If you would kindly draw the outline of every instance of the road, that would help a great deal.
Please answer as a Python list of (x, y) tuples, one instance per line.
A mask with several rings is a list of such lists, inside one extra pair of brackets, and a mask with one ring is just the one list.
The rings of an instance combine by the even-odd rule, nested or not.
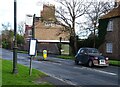
[[(33, 60), (32, 63), (32, 67), (41, 71), (55, 78), (65, 82), (71, 85), (82, 85), (82, 87), (89, 87), (87, 86), (92, 87), (94, 85), (108, 85), (108, 87), (112, 86), (113, 87), (115, 84), (115, 86), (119, 84), (120, 79), (119, 78), (119, 73), (120, 67), (113, 66), (105, 67), (99, 67), (89, 68), (82, 65), (75, 65), (73, 60), (69, 60), (61, 59), (53, 57), (48, 57), (48, 60), (50, 61), (39, 61)], [(19, 53), (17, 54), (18, 56), (18, 63), (28, 66), (29, 66), (29, 59), (27, 54), (23, 54)], [(2, 49), (0, 47), (0, 53), (2, 50), (2, 57), (3, 59), (12, 60), (13, 56), (13, 52), (12, 52), (8, 50)]]

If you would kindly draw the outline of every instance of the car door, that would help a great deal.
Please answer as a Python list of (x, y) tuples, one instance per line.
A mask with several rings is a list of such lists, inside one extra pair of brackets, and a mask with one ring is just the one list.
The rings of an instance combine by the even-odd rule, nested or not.
[(86, 49), (82, 49), (80, 52), (81, 58), (80, 57), (81, 60), (80, 61), (84, 64), (86, 64), (88, 60), (88, 54)]

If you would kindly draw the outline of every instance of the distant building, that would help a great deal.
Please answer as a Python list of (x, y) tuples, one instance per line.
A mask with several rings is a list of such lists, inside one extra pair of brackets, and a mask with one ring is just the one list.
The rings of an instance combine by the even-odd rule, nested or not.
[[(61, 42), (62, 44), (62, 53), (64, 53), (68, 54), (69, 52), (69, 32), (63, 30), (66, 29), (62, 26), (61, 26), (59, 22), (57, 22), (57, 20), (55, 16), (55, 6), (53, 5), (43, 5), (43, 10), (41, 11), (41, 15), (40, 17), (36, 17), (35, 20), (35, 37), (38, 41), (37, 51), (38, 50), (40, 52), (42, 52), (43, 49), (47, 49), (49, 53), (59, 54), (60, 52), (59, 46), (60, 42), (60, 38), (62, 38)], [(25, 34), (26, 39), (32, 38), (31, 37), (32, 31), (32, 27), (30, 27), (26, 25)]]
[(113, 9), (105, 15), (100, 18), (100, 22), (99, 25), (100, 29), (99, 32), (101, 29), (105, 29), (105, 32), (102, 33), (105, 33), (106, 31), (105, 39), (103, 43), (100, 47), (99, 49), (100, 49), (102, 53), (110, 58), (115, 59), (119, 59), (120, 61), (120, 0), (115, 0), (117, 1), (115, 5), (115, 8)]

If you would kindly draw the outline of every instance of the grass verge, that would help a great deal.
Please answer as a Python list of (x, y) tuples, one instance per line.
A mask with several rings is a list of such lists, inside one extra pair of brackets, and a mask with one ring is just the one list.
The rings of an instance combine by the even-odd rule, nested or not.
[(110, 65), (119, 66), (120, 66), (120, 61), (114, 60), (109, 60)]
[(74, 56), (64, 55), (60, 55), (58, 56), (57, 57), (57, 58), (68, 59), (74, 60)]
[(3, 87), (5, 87), (9, 85), (10, 87), (12, 84), (12, 87), (16, 85), (18, 86), (22, 86), (22, 85), (26, 87), (26, 86), (29, 87), (39, 87), (37, 86), (44, 87), (54, 87), (52, 85), (46, 82), (40, 83), (39, 84), (35, 82), (38, 78), (43, 78), (41, 77), (47, 76), (45, 74), (35, 69), (32, 69), (32, 74), (33, 75), (29, 76), (29, 68), (20, 64), (18, 64), (18, 71), (19, 73), (15, 75), (13, 74), (12, 73), (12, 62), (7, 60), (2, 60), (2, 83)]

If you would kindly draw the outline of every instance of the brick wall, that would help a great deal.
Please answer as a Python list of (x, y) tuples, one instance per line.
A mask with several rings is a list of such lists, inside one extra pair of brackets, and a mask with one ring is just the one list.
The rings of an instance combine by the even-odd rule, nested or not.
[[(120, 18), (113, 18), (113, 31), (107, 32), (105, 39), (105, 42), (102, 46), (101, 44), (100, 50), (102, 50), (103, 54), (113, 59), (119, 59), (120, 55), (120, 49), (119, 51), (120, 47), (120, 40), (119, 36), (120, 38), (119, 32), (120, 34), (120, 25), (119, 27), (120, 23), (120, 20), (119, 22)], [(113, 45), (113, 53), (106, 53), (106, 43), (109, 43), (110, 41)]]

